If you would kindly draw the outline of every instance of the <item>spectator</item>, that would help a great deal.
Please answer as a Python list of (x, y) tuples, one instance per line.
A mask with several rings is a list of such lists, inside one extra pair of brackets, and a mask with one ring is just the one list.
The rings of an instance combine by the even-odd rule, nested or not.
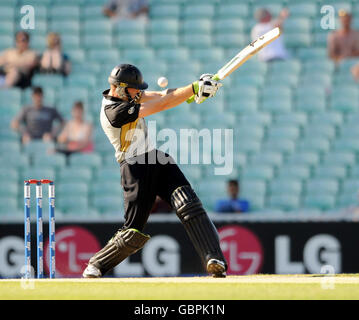
[(29, 34), (23, 31), (16, 32), (15, 43), (16, 41), (16, 48), (10, 48), (4, 51), (0, 56), (0, 74), (2, 74), (2, 81), (0, 82), (0, 86), (6, 87), (10, 87), (17, 86), (23, 88), (27, 87), (31, 85), (31, 79), (33, 71), (37, 64), (37, 57), (35, 51), (31, 50), (29, 47), (30, 38)]
[[(264, 8), (259, 8), (255, 13), (255, 19), (259, 22), (252, 28), (251, 35), (252, 40), (254, 40), (276, 27), (282, 28), (282, 25), (289, 15), (289, 11), (287, 9), (283, 9), (280, 13), (277, 19), (272, 19), (272, 15), (268, 10)], [(283, 60), (288, 58), (288, 53), (285, 47), (283, 37), (280, 37), (274, 41), (270, 44), (258, 52), (258, 59), (262, 61), (268, 62), (276, 60)]]
[(103, 11), (104, 15), (110, 18), (115, 20), (120, 19), (138, 19), (147, 20), (148, 14), (148, 5), (147, 0), (110, 0), (104, 7)]
[(60, 36), (56, 33), (50, 32), (47, 37), (47, 50), (44, 51), (40, 60), (40, 72), (47, 73), (57, 73), (62, 74), (66, 76), (70, 73), (71, 69), (71, 64), (67, 55), (62, 52)]
[(359, 81), (359, 63), (358, 63), (354, 65), (351, 69), (352, 74), (354, 78), (358, 83)]
[(82, 102), (79, 101), (74, 103), (72, 110), (72, 120), (68, 121), (62, 131), (59, 135), (57, 140), (62, 146), (57, 150), (68, 155), (76, 152), (80, 152), (85, 153), (93, 151), (92, 132), (92, 125), (84, 120), (84, 107)]
[(54, 121), (60, 121), (61, 126), (65, 123), (62, 117), (55, 108), (48, 107), (43, 105), (43, 92), (41, 87), (34, 87), (32, 95), (32, 105), (29, 106), (22, 109), (17, 117), (11, 123), (12, 128), (21, 133), (23, 144), (26, 144), (32, 140), (41, 139), (46, 142), (55, 140), (57, 130), (53, 130), (53, 125)]
[(352, 15), (344, 10), (340, 9), (339, 12), (341, 27), (342, 28), (329, 34), (328, 39), (328, 55), (334, 62), (338, 63), (347, 58), (358, 57), (359, 55), (359, 31), (351, 29)]
[(171, 206), (165, 201), (161, 199), (161, 198), (157, 196), (155, 202), (151, 211), (151, 213), (169, 213), (173, 212), (173, 210)]
[(215, 211), (219, 213), (242, 213), (249, 212), (250, 206), (249, 202), (247, 200), (239, 198), (240, 187), (238, 181), (236, 180), (229, 180), (227, 184), (227, 192), (229, 196), (229, 199), (226, 199), (218, 200), (216, 204), (215, 205)]

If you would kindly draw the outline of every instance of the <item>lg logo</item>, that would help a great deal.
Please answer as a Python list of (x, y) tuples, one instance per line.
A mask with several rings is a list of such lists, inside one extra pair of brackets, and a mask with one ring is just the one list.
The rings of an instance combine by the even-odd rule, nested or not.
[(165, 235), (158, 235), (152, 237), (146, 244), (141, 251), (141, 258), (142, 262), (131, 262), (129, 257), (114, 269), (115, 276), (143, 276), (146, 272), (150, 275), (155, 276), (175, 276), (180, 274), (180, 248), (178, 242), (172, 237)]
[(342, 268), (341, 263), (341, 246), (338, 240), (334, 236), (327, 234), (320, 234), (312, 237), (305, 243), (303, 250), (303, 261), (292, 261), (291, 252), (291, 240), (289, 236), (285, 235), (277, 236), (275, 239), (275, 273), (280, 274), (293, 274), (310, 273), (314, 274), (323, 273), (323, 265), (330, 265), (336, 273), (340, 273)]

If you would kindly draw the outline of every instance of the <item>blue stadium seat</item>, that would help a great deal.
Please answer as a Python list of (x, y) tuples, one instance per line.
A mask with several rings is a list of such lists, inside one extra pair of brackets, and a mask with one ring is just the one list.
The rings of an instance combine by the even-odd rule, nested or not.
[(272, 125), (268, 130), (267, 138), (272, 139), (277, 139), (286, 138), (292, 140), (296, 140), (299, 136), (300, 132), (299, 128), (298, 128), (294, 126), (282, 125), (278, 126), (276, 125)]
[(300, 199), (299, 195), (284, 193), (281, 194), (273, 195), (269, 197), (269, 207), (279, 209), (286, 211), (290, 211), (295, 209), (298, 208), (298, 207), (300, 203)]
[(151, 34), (149, 38), (149, 43), (152, 48), (156, 49), (177, 47), (179, 44), (179, 38), (177, 34), (159, 34), (155, 33), (157, 34)]
[(311, 33), (303, 32), (291, 32), (293, 33), (288, 33), (284, 34), (284, 39), (285, 43), (288, 48), (310, 47), (312, 43), (313, 42)]
[(299, 164), (286, 164), (279, 168), (278, 172), (278, 176), (279, 178), (288, 179), (296, 179), (305, 180), (309, 178), (310, 176), (310, 170), (308, 166), (307, 165)]
[(335, 196), (326, 194), (319, 194), (314, 195), (310, 194), (305, 196), (304, 201), (304, 206), (308, 208), (314, 208), (322, 210), (329, 210), (334, 208), (335, 204)]
[(344, 139), (340, 138), (336, 140), (335, 139), (333, 146), (333, 150), (337, 151), (350, 152), (359, 152), (359, 141), (356, 139)]
[(109, 181), (101, 180), (103, 181), (98, 181), (92, 184), (91, 187), (90, 191), (93, 196), (113, 196), (122, 197), (123, 190), (122, 187), (121, 182), (120, 180), (116, 181)]
[[(104, 166), (96, 170), (96, 181), (99, 182), (107, 182), (105, 181), (112, 182), (121, 182), (121, 174), (119, 164), (117, 170), (112, 166)], [(111, 157), (114, 158), (114, 151)]]
[(55, 149), (54, 144), (51, 142), (44, 142), (41, 140), (32, 140), (24, 146), (24, 152), (28, 155), (42, 155), (44, 156), (54, 151)]
[(345, 166), (337, 165), (320, 165), (315, 168), (314, 175), (315, 178), (326, 179), (342, 179), (346, 178), (347, 172)]
[(190, 5), (186, 5), (183, 9), (183, 17), (186, 19), (191, 18), (198, 19), (205, 18), (210, 19), (214, 16), (215, 12), (215, 8), (213, 5), (209, 4), (188, 4)]
[(89, 182), (92, 178), (92, 172), (90, 168), (88, 167), (81, 167), (75, 166), (77, 167), (65, 167), (59, 170), (57, 177), (59, 181), (64, 183), (67, 182), (79, 182), (77, 181), (85, 182)]
[(55, 75), (57, 74), (52, 75), (42, 74), (35, 74), (33, 78), (32, 79), (32, 85), (35, 86), (39, 86), (43, 88), (43, 89), (47, 87), (58, 89), (62, 87), (63, 85), (63, 77), (60, 75)]
[(247, 42), (244, 36), (235, 32), (230, 33), (224, 32), (219, 32), (215, 34), (214, 33), (213, 39), (214, 37), (214, 44), (219, 47), (226, 48), (224, 49), (233, 48), (237, 48), (235, 49), (241, 48), (245, 46)]
[(223, 49), (214, 47), (210, 50), (206, 48), (195, 48), (192, 50), (190, 55), (195, 59), (201, 62), (201, 63), (212, 62), (216, 62), (220, 63), (225, 60), (224, 59), (224, 53)]
[(283, 194), (292, 195), (300, 195), (302, 191), (302, 181), (299, 179), (287, 179), (281, 178), (279, 179), (275, 179), (270, 182), (270, 194), (273, 195), (279, 195)]
[(113, 40), (115, 40), (115, 44), (117, 48), (121, 49), (140, 48), (145, 48), (146, 46), (146, 36), (143, 34), (120, 34)]
[(241, 124), (245, 123), (246, 124), (260, 125), (264, 126), (263, 125), (267, 126), (271, 124), (272, 120), (272, 116), (268, 113), (262, 112), (254, 112), (249, 114), (241, 115), (239, 118), (239, 120)]
[(19, 110), (21, 106), (21, 90), (18, 88), (10, 88), (8, 89), (4, 89), (0, 90), (0, 105), (1, 113), (6, 112), (7, 109), (12, 114), (13, 114)]
[(6, 50), (7, 49), (13, 47), (14, 43), (14, 37), (9, 35), (1, 35), (0, 33), (0, 51)]
[(56, 184), (56, 194), (61, 198), (69, 196), (73, 196), (84, 197), (88, 196), (89, 188), (88, 184), (81, 181), (77, 181), (79, 182), (70, 182), (60, 183)]
[(316, 152), (296, 152), (288, 157), (287, 160), (287, 164), (298, 165), (304, 165), (315, 166), (319, 163), (320, 159), (319, 154)]
[(182, 38), (181, 44), (186, 47), (190, 49), (195, 49), (199, 48), (200, 49), (207, 48), (209, 51), (212, 47), (212, 38), (210, 35), (194, 34), (184, 34)]
[(86, 196), (81, 196), (67, 195), (62, 197), (58, 197), (57, 204), (58, 207), (66, 213), (73, 213), (74, 215), (79, 211), (88, 210), (89, 207), (88, 202), (88, 197)]
[(297, 17), (314, 18), (316, 15), (317, 11), (317, 7), (316, 3), (307, 2), (301, 3), (297, 3), (293, 2), (288, 4), (288, 9), (292, 17)]
[(189, 61), (190, 59), (190, 55), (188, 49), (181, 47), (177, 48), (162, 49), (158, 50), (158, 58), (164, 59), (167, 63), (171, 63), (176, 62), (176, 63), (184, 61)]
[(330, 147), (330, 143), (327, 139), (323, 138), (317, 138), (307, 137), (309, 138), (304, 138), (297, 142), (297, 150), (304, 152), (320, 152), (325, 153), (329, 151)]
[(355, 164), (355, 153), (349, 152), (330, 152), (324, 155), (323, 163), (327, 165), (334, 165), (347, 166), (351, 166)]
[(0, 21), (0, 35), (9, 35), (14, 33), (15, 27), (13, 21)]
[(73, 167), (78, 167), (87, 166), (96, 169), (100, 167), (102, 163), (102, 159), (101, 159), (100, 155), (99, 155), (95, 153), (90, 153), (92, 154), (73, 154), (70, 159), (70, 166)]
[(221, 18), (216, 20), (214, 25), (213, 27), (214, 32), (220, 32), (218, 33), (227, 32), (232, 33), (236, 32), (241, 33), (245, 31), (245, 23), (242, 19), (236, 18), (237, 19), (231, 18)]
[(262, 149), (266, 151), (270, 151), (279, 152), (286, 155), (293, 153), (295, 149), (295, 143), (293, 140), (286, 138), (272, 138), (274, 139), (269, 139), (262, 143)]
[(237, 139), (241, 139), (256, 140), (261, 141), (264, 136), (264, 128), (260, 125), (254, 125), (242, 123), (238, 128), (234, 128), (234, 140), (237, 141)]
[(119, 216), (123, 214), (124, 209), (122, 196), (112, 196), (100, 195), (96, 195), (91, 199), (94, 206), (100, 213), (108, 215), (117, 215)]
[(144, 34), (146, 31), (147, 27), (147, 23), (143, 21), (134, 19), (135, 20), (121, 20), (117, 22), (114, 26), (114, 30), (117, 34), (121, 33), (128, 34), (134, 34), (132, 35), (140, 34)]
[(151, 18), (167, 18), (165, 19), (172, 18), (179, 18), (181, 11), (181, 7), (177, 4), (157, 4), (159, 5), (154, 5), (150, 6), (150, 9), (149, 14)]
[(96, 76), (91, 74), (92, 75), (88, 74), (79, 73), (77, 74), (73, 74), (69, 75), (66, 79), (66, 85), (72, 87), (81, 87), (88, 88), (90, 89), (95, 87), (96, 85)]
[(306, 193), (312, 195), (324, 194), (328, 194), (335, 195), (339, 190), (339, 185), (336, 179), (330, 179), (328, 178), (320, 179), (314, 178), (316, 179), (309, 179), (306, 183), (305, 190), (306, 188)]
[(82, 24), (82, 31), (84, 35), (91, 35), (100, 34), (104, 35), (105, 34), (110, 34), (111, 36), (113, 24), (107, 19), (101, 17), (98, 19), (93, 19), (85, 21)]
[(332, 139), (336, 136), (336, 132), (335, 127), (329, 124), (324, 124), (324, 125), (316, 123), (312, 123), (307, 125), (304, 129), (303, 135), (304, 137), (315, 138), (319, 138)]
[(242, 3), (234, 2), (232, 3), (224, 3), (219, 6), (217, 14), (219, 18), (225, 19), (238, 18), (247, 18), (247, 17), (249, 13), (249, 5), (246, 3)]
[(57, 169), (65, 167), (66, 163), (66, 159), (65, 155), (61, 154), (46, 155), (46, 156), (39, 154), (35, 154), (32, 158), (32, 162), (35, 167), (42, 167), (40, 166), (47, 167), (51, 167)]
[(155, 19), (151, 20), (148, 26), (148, 30), (150, 34), (154, 35), (155, 34), (173, 34), (177, 35), (179, 31), (179, 21), (176, 19)]
[(268, 151), (261, 151), (261, 152), (254, 155), (250, 158), (250, 163), (256, 165), (268, 165), (277, 167), (281, 165), (283, 162), (283, 157), (281, 153), (270, 150)]
[(95, 4), (96, 5), (87, 5), (82, 7), (81, 18), (88, 21), (91, 20), (96, 19), (103, 18), (103, 7), (104, 6)]
[(273, 178), (274, 176), (274, 170), (272, 166), (266, 165), (247, 165), (243, 170), (243, 171), (242, 175), (244, 179), (254, 179), (269, 180)]
[(89, 50), (92, 49), (110, 49), (112, 46), (112, 39), (111, 35), (98, 35), (88, 34), (83, 36), (83, 42), (84, 48)]
[(54, 5), (49, 7), (49, 13), (52, 20), (56, 20), (60, 21), (67, 20), (79, 20), (80, 16), (80, 10), (79, 6), (73, 5)]
[(311, 19), (303, 17), (295, 17), (291, 16), (284, 22), (283, 27), (285, 30), (285, 32), (292, 33), (309, 33), (311, 30)]

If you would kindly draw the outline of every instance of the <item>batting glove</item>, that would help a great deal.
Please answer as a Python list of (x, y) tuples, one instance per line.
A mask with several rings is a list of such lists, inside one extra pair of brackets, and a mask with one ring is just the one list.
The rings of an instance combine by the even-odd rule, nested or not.
[(198, 90), (196, 90), (196, 86), (194, 84), (194, 91), (195, 95), (194, 99), (197, 104), (199, 104), (206, 100), (208, 98), (215, 96), (218, 90), (222, 85), (219, 81), (213, 80), (213, 74), (202, 74), (198, 82)]

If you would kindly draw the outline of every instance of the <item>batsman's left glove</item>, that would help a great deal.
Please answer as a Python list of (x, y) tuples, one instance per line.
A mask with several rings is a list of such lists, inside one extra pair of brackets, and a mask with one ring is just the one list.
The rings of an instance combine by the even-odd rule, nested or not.
[[(198, 104), (202, 103), (204, 101), (208, 98), (215, 96), (218, 90), (222, 85), (219, 81), (213, 80), (213, 74), (202, 74), (199, 80), (195, 82), (192, 84), (194, 95), (194, 101)], [(193, 100), (192, 96), (191, 98), (186, 101), (190, 104)]]

